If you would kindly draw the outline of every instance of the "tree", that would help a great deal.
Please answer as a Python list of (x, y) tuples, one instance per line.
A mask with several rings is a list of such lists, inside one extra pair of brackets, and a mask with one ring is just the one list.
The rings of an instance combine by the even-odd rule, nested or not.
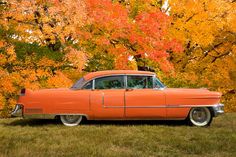
[(39, 45), (45, 45), (49, 46), (54, 49), (58, 49), (61, 43), (72, 42), (78, 40), (77, 31), (78, 27), (82, 26), (86, 17), (85, 4), (83, 0), (78, 1), (76, 0), (65, 0), (61, 1), (55, 0), (34, 0), (22, 1), (14, 0), (10, 0), (2, 3), (3, 8), (1, 12), (0, 23), (5, 30), (11, 29), (15, 30), (14, 38), (17, 38), (22, 41), (29, 42), (36, 42), (41, 44)]
[(187, 80), (193, 84), (197, 84), (199, 86), (206, 86), (222, 92), (224, 100), (223, 101), (227, 103), (226, 110), (236, 111), (236, 102), (235, 95), (236, 91), (235, 82), (236, 64), (235, 60), (236, 56), (236, 51), (235, 47), (236, 41), (236, 28), (235, 30), (236, 16), (234, 10), (236, 6), (235, 2), (223, 0), (191, 0), (187, 1), (181, 0), (170, 0), (171, 11), (171, 15), (173, 19), (170, 35), (176, 37), (183, 42), (185, 48), (184, 53), (178, 54), (173, 54), (170, 61), (174, 62), (176, 70), (178, 73), (178, 77), (183, 80)]
[(76, 28), (82, 26), (85, 13), (82, 1), (65, 1), (61, 2), (53, 1), (18, 1), (12, 0), (10, 1), (0, 1), (0, 82), (0, 107), (3, 108), (2, 116), (9, 116), (9, 112), (16, 103), (16, 100), (18, 93), (21, 88), (28, 88), (35, 89), (42, 88), (65, 87), (70, 86), (72, 82), (71, 79), (78, 79), (86, 60), (86, 56), (85, 53), (72, 44), (78, 39), (76, 32), (75, 33)]
[[(11, 39), (5, 38), (1, 33), (0, 38), (0, 105), (3, 109), (2, 116), (9, 116), (9, 111), (11, 111), (13, 107), (16, 103), (16, 99), (19, 93), (19, 89), (26, 88), (35, 89), (42, 88), (63, 87), (67, 87), (71, 85), (71, 80), (64, 74), (62, 72), (65, 68), (66, 61), (65, 61), (63, 56), (59, 54), (54, 56), (52, 52), (48, 47), (42, 47), (36, 44), (31, 44), (11, 41)], [(41, 54), (37, 53), (40, 52)]]
[(168, 59), (170, 52), (178, 52), (182, 51), (181, 44), (173, 38), (172, 39), (166, 38), (166, 36), (171, 20), (168, 16), (163, 13), (158, 9), (145, 11), (139, 13), (134, 17), (129, 15), (129, 11), (126, 6), (116, 2), (112, 3), (111, 1), (101, 0), (95, 1), (91, 0), (86, 1), (87, 10), (87, 14), (88, 20), (85, 26), (79, 32), (83, 38), (80, 42), (81, 46), (86, 48), (86, 52), (90, 53), (92, 56), (97, 53), (101, 52), (105, 55), (114, 55), (115, 69), (130, 69), (137, 68), (136, 61), (141, 58), (141, 59), (145, 59), (145, 58), (156, 61), (161, 69), (166, 71), (172, 69), (172, 67)]

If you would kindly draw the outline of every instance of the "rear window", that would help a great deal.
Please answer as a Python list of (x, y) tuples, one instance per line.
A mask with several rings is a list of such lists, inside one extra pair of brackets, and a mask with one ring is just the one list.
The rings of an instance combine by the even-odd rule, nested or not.
[(71, 88), (72, 89), (80, 89), (84, 83), (85, 81), (85, 79), (83, 77), (79, 79)]

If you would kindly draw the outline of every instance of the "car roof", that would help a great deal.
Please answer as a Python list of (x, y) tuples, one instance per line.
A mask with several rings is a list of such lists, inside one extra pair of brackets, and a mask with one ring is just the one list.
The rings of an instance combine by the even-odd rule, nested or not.
[(117, 75), (122, 74), (120, 75), (131, 74), (135, 74), (142, 75), (140, 74), (149, 75), (155, 75), (155, 73), (147, 71), (143, 71), (131, 70), (109, 70), (105, 71), (102, 71), (92, 72), (85, 75), (84, 78), (86, 80), (90, 80), (90, 79), (102, 76), (113, 75), (113, 74)]

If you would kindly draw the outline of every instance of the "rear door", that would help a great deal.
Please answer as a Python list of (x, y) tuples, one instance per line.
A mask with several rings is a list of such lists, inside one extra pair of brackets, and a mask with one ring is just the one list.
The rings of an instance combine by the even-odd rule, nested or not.
[(96, 119), (123, 119), (124, 117), (124, 95), (125, 91), (124, 86), (124, 76), (122, 75), (119, 75), (115, 76), (108, 76), (95, 79), (94, 84), (94, 90), (92, 90), (90, 96), (90, 100), (91, 110), (93, 111), (95, 120)]
[(128, 119), (149, 119), (166, 118), (166, 117), (165, 96), (163, 91), (157, 88), (154, 89), (153, 82), (153, 76), (146, 76), (140, 75), (142, 76), (134, 75), (128, 75), (127, 78), (127, 88), (125, 92), (125, 117)]

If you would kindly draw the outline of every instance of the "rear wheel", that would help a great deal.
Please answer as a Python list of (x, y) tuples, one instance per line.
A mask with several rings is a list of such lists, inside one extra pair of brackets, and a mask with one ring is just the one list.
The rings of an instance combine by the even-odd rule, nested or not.
[(82, 116), (80, 115), (60, 115), (60, 119), (63, 124), (67, 126), (77, 126), (82, 120)]
[(192, 125), (201, 127), (208, 126), (209, 126), (212, 120), (212, 115), (210, 110), (206, 107), (198, 107), (196, 108), (192, 108), (190, 111), (188, 119), (191, 126)]

